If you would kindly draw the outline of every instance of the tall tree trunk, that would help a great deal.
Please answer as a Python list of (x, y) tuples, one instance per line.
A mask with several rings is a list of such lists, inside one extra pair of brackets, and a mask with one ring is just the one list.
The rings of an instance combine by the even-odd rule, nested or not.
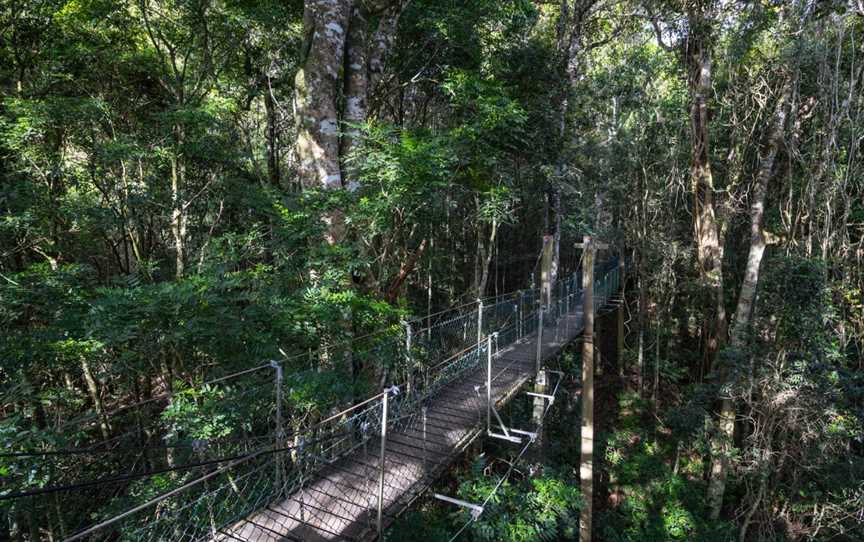
[(498, 229), (498, 224), (497, 220), (493, 218), (489, 236), (488, 243), (483, 239), (482, 235), (478, 236), (478, 263), (480, 267), (479, 272), (479, 276), (477, 286), (477, 292), (478, 298), (484, 297), (488, 283), (490, 265), (494, 254), (494, 249), (496, 241)]
[(274, 99), (269, 77), (265, 77), (266, 88), (264, 90), (264, 100), (266, 119), (267, 168), (268, 179), (273, 187), (280, 187), (281, 181), (281, 177), (279, 153), (279, 147), (278, 112), (277, 105)]
[(689, 30), (684, 50), (688, 74), (688, 86), (690, 95), (691, 149), (691, 166), (690, 173), (693, 198), (694, 232), (700, 276), (710, 291), (713, 299), (712, 316), (705, 340), (705, 359), (709, 367), (724, 342), (727, 331), (727, 319), (724, 301), (724, 284), (722, 272), (723, 249), (720, 240), (719, 231), (714, 204), (714, 186), (710, 155), (709, 130), (709, 101), (712, 91), (711, 26), (713, 21), (708, 7), (700, 5), (692, 8), (688, 11)]
[(381, 8), (378, 25), (372, 35), (368, 53), (368, 91), (371, 96), (379, 96), (381, 92), (381, 85), (385, 71), (387, 58), (396, 38), (398, 24), (402, 11), (411, 0), (378, 0), (377, 4), (384, 4), (380, 6), (373, 5), (373, 8)]
[(96, 380), (89, 364), (85, 357), (82, 357), (80, 362), (84, 379), (89, 394), (100, 422), (100, 428), (103, 438), (108, 439), (110, 435), (110, 427), (106, 416)]
[(358, 181), (350, 171), (350, 167), (344, 162), (358, 141), (359, 131), (356, 125), (366, 121), (368, 109), (368, 86), (369, 82), (368, 59), (369, 14), (364, 2), (360, 0), (355, 0), (351, 17), (347, 40), (345, 58), (345, 100), (344, 120), (346, 124), (344, 128), (340, 148), (340, 152), (343, 162), (343, 172), (346, 176), (345, 185), (350, 191), (359, 187)]
[[(792, 77), (788, 75), (783, 87), (783, 93), (777, 105), (768, 134), (766, 143), (761, 154), (752, 196), (750, 212), (750, 243), (744, 279), (739, 294), (730, 337), (730, 346), (734, 349), (740, 351), (746, 346), (746, 339), (757, 289), (760, 267), (766, 245), (763, 229), (764, 208), (768, 184), (773, 174), (777, 153), (782, 142), (787, 113), (787, 104), (790, 100), (793, 87)], [(708, 495), (711, 519), (717, 519), (721, 511), (733, 440), (735, 417), (735, 407), (733, 399), (727, 392), (721, 402), (718, 440), (713, 447), (714, 451)]]
[(553, 207), (555, 218), (555, 223), (553, 237), (553, 250), (551, 268), (550, 275), (551, 273), (550, 282), (554, 285), (557, 281), (560, 270), (560, 253), (561, 231), (561, 195), (560, 188), (556, 187), (553, 192)]
[[(340, 75), (343, 65), (346, 38), (352, 3), (339, 0), (306, 0), (304, 10), (305, 57), (295, 79), (296, 114), (298, 123), (297, 148), (299, 174), (304, 188), (338, 189), (342, 187), (342, 177), (339, 159), (339, 119), (337, 103), (342, 82)], [(341, 239), (341, 223), (337, 223), (337, 217), (327, 217), (328, 227), (328, 241), (335, 242)]]
[(183, 157), (183, 147), (185, 140), (185, 132), (182, 126), (178, 125), (174, 127), (175, 143), (175, 149), (170, 159), (171, 171), (172, 214), (171, 229), (175, 247), (175, 275), (178, 280), (183, 278), (185, 271), (185, 242), (187, 225), (186, 208), (183, 196), (183, 191), (185, 187), (185, 161)]
[[(299, 174), (303, 188), (357, 189), (357, 180), (343, 170), (344, 158), (357, 143), (357, 130), (350, 125), (365, 121), (369, 113), (369, 92), (378, 84), (386, 57), (395, 38), (396, 27), (402, 7), (401, 1), (323, 0), (307, 0), (304, 7), (305, 57), (295, 79), (295, 99), (298, 130), (296, 146)], [(341, 212), (335, 211), (323, 216), (326, 227), (325, 238), (329, 244), (338, 244), (344, 237), (344, 218)], [(368, 18), (372, 12), (382, 13), (370, 44)], [(349, 123), (344, 136), (340, 138), (340, 119)], [(344, 91), (345, 109), (340, 118), (339, 97)]]

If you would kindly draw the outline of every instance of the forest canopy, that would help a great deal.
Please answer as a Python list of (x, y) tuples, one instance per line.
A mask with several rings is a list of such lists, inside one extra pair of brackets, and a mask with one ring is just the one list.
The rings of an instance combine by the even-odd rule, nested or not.
[[(248, 452), (273, 430), (272, 374), (245, 373), (274, 361), (280, 368), (279, 422), (297, 432), (412, 376), (415, 361), (401, 349), (415, 322), (466, 304), (537, 286), (542, 281), (537, 265), (547, 235), (552, 247), (551, 283), (578, 273), (584, 256), (578, 244), (587, 234), (607, 244), (597, 265), (627, 261), (622, 307), (628, 323), (613, 399), (621, 414), (602, 418), (598, 468), (608, 499), (595, 498), (597, 540), (862, 540), (864, 532), (864, 1), (844, 0), (6, 0), (0, 3), (0, 444), (0, 540), (56, 540), (180, 486), (224, 458)], [(542, 540), (574, 538), (581, 497), (572, 479), (579, 466), (578, 447), (561, 446), (539, 475), (506, 486), (497, 512), (462, 535), (471, 540)], [(477, 499), (492, 485), (480, 468), (468, 468), (458, 482), (460, 496)], [(93, 493), (49, 489), (121, 476)], [(524, 528), (520, 510), (545, 517), (543, 525)], [(441, 515), (434, 527), (452, 535), (456, 520)], [(423, 352), (429, 361), (452, 353), (442, 346)], [(59, 450), (85, 450), (81, 455), (47, 455)]]

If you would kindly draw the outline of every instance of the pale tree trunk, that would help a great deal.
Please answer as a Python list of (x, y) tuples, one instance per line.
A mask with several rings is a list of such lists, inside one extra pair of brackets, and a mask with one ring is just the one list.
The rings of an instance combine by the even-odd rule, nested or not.
[(710, 7), (698, 6), (688, 12), (689, 30), (684, 50), (690, 96), (691, 146), (691, 187), (693, 195), (694, 232), (700, 276), (712, 293), (713, 301), (712, 320), (706, 331), (706, 363), (710, 366), (716, 353), (725, 341), (727, 322), (724, 301), (724, 287), (722, 271), (723, 249), (720, 242), (719, 231), (714, 204), (714, 192), (713, 175), (710, 160), (709, 129), (709, 102), (712, 92), (711, 25), (713, 21), (708, 13)]
[(280, 187), (281, 183), (281, 178), (279, 150), (278, 108), (274, 97), (269, 77), (266, 77), (266, 87), (264, 90), (264, 102), (266, 118), (267, 169), (268, 179), (273, 187)]
[(172, 200), (171, 229), (175, 247), (175, 275), (178, 280), (183, 278), (185, 271), (185, 242), (187, 226), (187, 220), (182, 192), (185, 186), (185, 163), (182, 154), (182, 148), (184, 141), (184, 129), (178, 125), (175, 129), (176, 146), (170, 159), (171, 173), (171, 186)]
[(647, 184), (647, 172), (643, 170), (639, 178), (639, 193), (636, 200), (637, 249), (635, 258), (638, 293), (638, 330), (639, 328), (637, 355), (637, 364), (638, 370), (637, 385), (640, 398), (644, 391), (645, 330), (647, 319), (647, 287), (646, 283), (647, 269), (645, 268), (647, 231), (648, 223), (646, 211), (646, 201), (648, 197)]
[(787, 112), (787, 105), (791, 91), (791, 83), (786, 83), (786, 87), (775, 112), (766, 145), (760, 158), (756, 181), (753, 191), (750, 213), (750, 245), (744, 279), (739, 295), (730, 336), (730, 343), (733, 348), (740, 348), (744, 346), (759, 277), (759, 270), (766, 243), (762, 226), (767, 188), (773, 173), (777, 154), (782, 143)]
[[(339, 120), (337, 102), (342, 81), (339, 76), (342, 71), (346, 39), (352, 3), (341, 0), (306, 0), (304, 9), (305, 57), (295, 79), (295, 94), (298, 129), (296, 148), (299, 161), (299, 172), (304, 188), (342, 189), (342, 179), (339, 157)], [(327, 236), (329, 241), (334, 242), (341, 239), (339, 227), (330, 216)]]
[[(369, 53), (367, 9), (394, 9), (398, 15), (400, 3), (384, 2), (383, 6), (374, 1), (350, 0), (306, 0), (304, 7), (304, 57), (295, 78), (295, 107), (298, 126), (296, 145), (299, 178), (304, 190), (353, 190), (360, 186), (347, 167), (343, 178), (344, 159), (356, 144), (359, 134), (351, 124), (367, 121), (369, 81), (373, 66), (366, 61)], [(330, 246), (340, 245), (346, 238), (345, 215), (343, 209), (334, 209), (323, 214), (324, 240)], [(352, 314), (349, 308), (340, 322), (344, 335), (353, 336)], [(359, 374), (358, 362), (348, 350), (344, 362), (351, 365), (355, 374)], [(347, 290), (353, 287), (351, 276), (345, 272), (340, 284)], [(376, 47), (371, 50), (379, 54), (383, 70), (383, 59), (389, 47)], [(350, 123), (344, 137), (340, 137), (341, 120)], [(382, 370), (380, 375), (382, 386), (388, 378), (386, 370)], [(325, 353), (320, 365), (324, 366), (332, 361)], [(339, 102), (344, 95), (346, 108), (340, 112)], [(318, 273), (314, 269), (310, 275), (313, 282), (318, 281)]]
[[(565, 0), (560, 3), (560, 9), (556, 32), (556, 51), (558, 58), (561, 80), (558, 114), (559, 155), (556, 169), (559, 175), (563, 176), (566, 157), (564, 155), (568, 131), (569, 97), (578, 84), (578, 65), (582, 44), (583, 20), (594, 4), (596, 0)], [(553, 187), (553, 207), (555, 215), (555, 226), (553, 234), (553, 256), (551, 274), (552, 285), (556, 282), (560, 273), (560, 252), (562, 207), (561, 200), (561, 185)]]
[(358, 141), (360, 133), (356, 125), (366, 121), (368, 109), (368, 87), (369, 81), (368, 56), (369, 14), (365, 5), (361, 0), (355, 0), (352, 12), (348, 33), (345, 62), (345, 101), (344, 119), (345, 125), (341, 142), (340, 153), (343, 160), (343, 171), (346, 175), (345, 184), (349, 190), (354, 190), (360, 185), (350, 172), (350, 168), (345, 162)]
[(553, 286), (557, 282), (560, 270), (560, 252), (561, 230), (561, 215), (562, 211), (561, 204), (561, 195), (560, 188), (555, 187), (553, 194), (553, 209), (555, 217), (555, 222), (553, 238), (553, 247), (552, 260), (550, 274), (550, 281)]
[[(181, 43), (172, 41), (169, 35), (159, 30), (171, 18), (161, 9), (154, 9), (149, 0), (139, 0), (138, 5), (140, 9), (146, 34), (160, 60), (162, 73), (160, 84), (172, 94), (174, 104), (179, 110), (199, 105), (208, 91), (210, 81), (214, 74), (212, 65), (209, 60), (212, 56), (212, 42), (206, 37), (201, 43), (197, 40)], [(183, 121), (178, 121), (171, 127), (174, 139), (170, 157), (171, 179), (171, 231), (174, 243), (175, 255), (175, 276), (179, 280), (185, 275), (186, 253), (187, 209), (189, 202), (187, 198), (185, 143), (185, 130)], [(194, 52), (200, 52), (205, 60), (197, 69), (189, 70), (190, 64), (186, 62)], [(202, 3), (199, 14), (202, 18), (210, 7), (208, 3)]]
[(368, 55), (369, 74), (368, 79), (368, 92), (372, 95), (379, 95), (382, 91), (381, 86), (386, 66), (387, 58), (396, 38), (398, 23), (402, 12), (411, 0), (397, 0), (383, 1), (379, 0), (378, 4), (384, 5), (378, 6), (381, 10), (378, 26), (372, 34)]
[[(386, 58), (392, 46), (402, 5), (399, 1), (364, 2), (360, 0), (307, 0), (304, 8), (305, 58), (295, 78), (295, 99), (298, 128), (296, 147), (300, 179), (304, 188), (343, 189), (355, 190), (359, 182), (344, 165), (345, 159), (358, 142), (359, 132), (354, 126), (367, 120), (369, 113), (369, 95), (378, 83), (383, 73)], [(344, 217), (337, 211), (324, 216), (327, 231), (325, 237), (329, 244), (336, 244), (344, 238)], [(370, 40), (369, 16), (380, 12), (379, 23)], [(340, 93), (344, 93), (345, 107), (340, 117), (339, 103)], [(348, 124), (340, 138), (340, 121)]]
[[(766, 245), (763, 229), (764, 208), (768, 184), (773, 174), (777, 153), (782, 143), (787, 113), (787, 104), (791, 98), (793, 83), (791, 76), (784, 83), (783, 93), (776, 107), (765, 145), (761, 153), (753, 191), (750, 212), (750, 244), (744, 278), (739, 295), (730, 336), (730, 346), (734, 349), (740, 351), (746, 346), (746, 339), (758, 284), (760, 267)], [(735, 407), (733, 399), (727, 391), (722, 398), (717, 440), (712, 447), (713, 456), (708, 496), (711, 519), (717, 519), (721, 512), (729, 466), (729, 456), (732, 448), (735, 419)], [(727, 380), (726, 386), (733, 384)]]
[(488, 283), (489, 273), (489, 269), (494, 253), (495, 242), (497, 238), (498, 226), (497, 220), (493, 218), (492, 220), (488, 243), (482, 236), (478, 236), (478, 262), (480, 267), (477, 288), (478, 299), (484, 297)]
[[(560, 14), (556, 31), (557, 42), (556, 47), (566, 80), (570, 88), (574, 88), (578, 80), (578, 67), (579, 55), (582, 50), (583, 23), (596, 3), (596, 0), (563, 0), (560, 5)], [(567, 109), (567, 98), (569, 93), (565, 92), (563, 97), (560, 121), (562, 134), (564, 131), (566, 122), (565, 117)]]
[(110, 435), (110, 427), (104, 409), (99, 390), (97, 381), (93, 374), (92, 370), (86, 358), (82, 357), (80, 361), (82, 372), (87, 389), (94, 406), (94, 408), (100, 421), (100, 428), (103, 438), (108, 439)]
[(663, 324), (661, 317), (661, 311), (658, 309), (655, 321), (655, 345), (653, 374), (652, 387), (652, 404), (655, 414), (656, 414), (658, 402), (658, 396), (660, 372), (660, 366), (661, 327)]

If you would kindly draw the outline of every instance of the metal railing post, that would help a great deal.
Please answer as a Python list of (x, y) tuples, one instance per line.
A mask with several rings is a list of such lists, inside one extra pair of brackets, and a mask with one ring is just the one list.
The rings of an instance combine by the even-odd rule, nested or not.
[(298, 455), (298, 459), (297, 463), (299, 466), (299, 486), (300, 484), (299, 493), (300, 517), (301, 523), (306, 521), (305, 509), (304, 470), (303, 459), (305, 443), (305, 439), (301, 436), (300, 436), (297, 443)]
[(423, 445), (423, 469), (425, 474), (427, 463), (427, 407), (423, 406), (421, 409), (422, 417), (422, 423)]
[(483, 316), (483, 310), (484, 306), (482, 300), (478, 298), (478, 312), (477, 335), (477, 341), (478, 347), (481, 342), (483, 334), (482, 332)]
[(565, 284), (561, 281), (558, 285), (558, 295), (556, 301), (556, 308), (557, 314), (556, 319), (561, 317), (561, 303)]
[(524, 301), (524, 292), (520, 290), (519, 300), (518, 319), (518, 333), (517, 338), (521, 341), (523, 334), (523, 323)]
[(412, 344), (412, 330), (410, 322), (403, 321), (403, 325), (405, 329), (406, 341), (406, 355), (405, 353), (407, 369), (407, 382), (406, 391), (407, 395), (411, 395), (413, 388), (413, 360), (411, 352)]
[(487, 422), (487, 435), (491, 430), (491, 425), (492, 395), (491, 391), (492, 371), (492, 338), (490, 335), (487, 339), (487, 371), (486, 380), (487, 410), (486, 414)]
[[(275, 414), (275, 422), (276, 426), (275, 437), (275, 448), (278, 450), (283, 447), (284, 433), (282, 414), (283, 390), (283, 373), (281, 365), (276, 360), (270, 360), (270, 366), (275, 369), (275, 399), (276, 403)], [(284, 454), (277, 450), (275, 464), (276, 472), (275, 480), (278, 493), (281, 496), (283, 489), (283, 483), (282, 478), (284, 466)]]
[(541, 366), (542, 346), (544, 308), (541, 300), (538, 315), (538, 320), (537, 343), (536, 355), (535, 368), (535, 374), (539, 371)]
[(388, 400), (390, 389), (384, 389), (382, 400), (380, 458), (380, 467), (378, 489), (377, 517), (376, 524), (379, 540), (383, 540), (383, 525), (382, 521), (383, 517), (384, 493), (385, 463), (386, 443), (388, 404)]
[[(369, 512), (367, 516), (370, 528), (371, 526), (372, 516), (371, 512), (372, 508), (372, 503), (371, 501), (373, 493), (371, 486), (372, 482), (372, 477), (368, 466), (364, 466), (363, 473), (363, 490), (367, 496), (367, 508)], [(370, 465), (368, 447), (368, 442), (367, 433), (370, 428), (368, 421), (363, 421), (360, 426), (363, 452), (363, 460), (366, 465)]]
[(565, 315), (570, 313), (569, 312), (569, 281), (565, 280), (564, 285), (563, 283), (564, 291), (564, 299)]
[(494, 343), (494, 355), (497, 357), (499, 353), (500, 349), (499, 336), (499, 332), (496, 331), (496, 332), (492, 334), (492, 338)]

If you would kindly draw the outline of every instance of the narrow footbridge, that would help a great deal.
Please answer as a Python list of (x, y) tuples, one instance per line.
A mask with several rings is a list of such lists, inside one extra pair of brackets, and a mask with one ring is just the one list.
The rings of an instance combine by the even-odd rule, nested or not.
[[(217, 461), (199, 461), (210, 469), (168, 480), (165, 492), (123, 507), (120, 500), (115, 512), (92, 520), (65, 540), (182, 541), (362, 541), (375, 539), (479, 437), (486, 436), (520, 444), (534, 441), (532, 428), (507, 428), (497, 411), (523, 389), (562, 348), (582, 334), (583, 293), (575, 273), (551, 285), (547, 292), (527, 289), (479, 301), (406, 323), (394, 351), (391, 340), (385, 352), (380, 345), (365, 352), (344, 352), (336, 348), (317, 354), (319, 362), (352, 356), (354, 368), (385, 359), (399, 359), (382, 378), (389, 387), (362, 400), (346, 398), (347, 408), (297, 426), (286, 426), (288, 404), (298, 401), (276, 361), (210, 383), (202, 390), (226, 401), (229, 396), (220, 389), (241, 390), (245, 397), (259, 397), (269, 405), (250, 415), (272, 429), (267, 436), (243, 438), (242, 453), (226, 445)], [(614, 263), (597, 269), (594, 290), (594, 308), (604, 307), (619, 290), (618, 266)], [(275, 387), (237, 385), (235, 380), (246, 378), (275, 383)], [(563, 374), (548, 371), (549, 389), (556, 388)], [(214, 454), (212, 445), (202, 441), (201, 447)], [(536, 398), (548, 401), (552, 395), (534, 394)]]

